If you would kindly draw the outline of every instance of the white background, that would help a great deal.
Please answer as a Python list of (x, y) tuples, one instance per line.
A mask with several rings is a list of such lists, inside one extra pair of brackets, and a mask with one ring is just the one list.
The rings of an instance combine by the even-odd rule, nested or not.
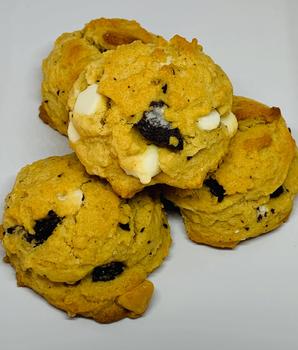
[[(69, 319), (65, 313), (53, 307), (28, 288), (17, 288), (14, 272), (11, 266), (0, 262), (0, 348), (4, 350), (101, 349), (200, 349), (205, 350), (280, 349), (293, 350), (298, 348), (297, 326), (298, 322), (298, 203), (296, 199), (293, 212), (288, 222), (273, 232), (242, 243), (233, 250), (221, 250), (199, 245), (188, 240), (181, 219), (174, 215), (169, 217), (173, 242), (168, 259), (148, 278), (155, 284), (155, 293), (146, 315), (136, 320), (127, 319), (108, 325), (101, 325), (91, 320), (80, 318)], [(63, 32), (70, 32), (83, 28), (84, 24), (98, 17), (135, 19), (148, 30), (169, 39), (176, 34), (191, 39), (196, 36), (206, 53), (225, 70), (233, 84), (235, 94), (253, 98), (270, 106), (280, 107), (294, 137), (298, 140), (298, 82), (297, 78), (298, 48), (298, 1), (272, 0), (171, 0), (126, 1), (116, 0), (0, 0), (0, 203), (2, 211), (6, 194), (11, 191), (17, 172), (27, 164), (49, 156), (69, 153), (68, 140), (38, 119), (38, 108), (40, 104), (41, 62), (53, 48), (54, 40)], [(0, 246), (0, 260), (6, 255)]]

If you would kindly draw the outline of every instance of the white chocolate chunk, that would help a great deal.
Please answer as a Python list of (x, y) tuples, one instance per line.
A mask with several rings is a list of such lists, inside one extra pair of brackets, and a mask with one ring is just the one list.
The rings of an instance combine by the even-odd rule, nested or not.
[(123, 168), (127, 175), (131, 175), (140, 179), (140, 183), (147, 184), (151, 181), (151, 178), (158, 174), (161, 170), (159, 166), (159, 162), (158, 147), (151, 145), (147, 149), (143, 154), (136, 156), (132, 157), (135, 165), (132, 169)]
[(97, 93), (98, 86), (97, 84), (93, 84), (89, 86), (88, 87), (88, 88), (80, 93), (79, 94), (74, 107), (74, 112), (87, 115), (91, 115), (95, 113), (97, 111), (98, 107), (99, 106), (106, 105), (106, 102), (105, 97)]
[(64, 195), (60, 193), (58, 195), (57, 193), (57, 198), (61, 201), (66, 201), (73, 206), (77, 208), (79, 208), (81, 205), (83, 198), (83, 194), (82, 190), (79, 189), (72, 192), (70, 192)]
[(57, 195), (57, 198), (61, 201), (65, 201), (67, 199), (67, 195), (64, 195), (60, 193)]
[(266, 215), (269, 210), (266, 206), (259, 206), (257, 209), (257, 215), (259, 216), (261, 215), (262, 217), (266, 216)]
[(81, 138), (80, 134), (78, 133), (73, 124), (71, 120), (69, 121), (68, 130), (68, 137), (70, 141), (70, 142), (75, 143)]
[(83, 193), (81, 189), (79, 189), (67, 194), (68, 195), (68, 200), (72, 202), (74, 206), (79, 207), (81, 206), (83, 198)]
[(232, 135), (234, 135), (236, 132), (238, 128), (238, 122), (236, 117), (232, 112), (228, 115), (220, 118), (220, 122), (227, 126), (229, 134)]
[(146, 310), (149, 304), (153, 294), (154, 290), (154, 286), (152, 282), (145, 280), (144, 282), (122, 295), (117, 298), (117, 303), (126, 309), (131, 311), (138, 315), (143, 314)]
[(160, 65), (161, 67), (165, 65), (170, 65), (172, 62), (172, 58), (173, 57), (169, 56), (168, 55), (167, 60), (165, 63), (161, 62)]
[(220, 122), (220, 114), (215, 110), (213, 110), (207, 115), (198, 119), (197, 123), (198, 127), (202, 130), (212, 130), (218, 127), (218, 126)]

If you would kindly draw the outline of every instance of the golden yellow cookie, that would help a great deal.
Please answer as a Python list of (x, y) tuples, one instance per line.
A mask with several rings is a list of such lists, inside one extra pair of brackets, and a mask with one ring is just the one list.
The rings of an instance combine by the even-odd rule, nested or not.
[(61, 157), (53, 157), (38, 161), (22, 169), (18, 175), (12, 192), (7, 196), (3, 220), (3, 234), (2, 243), (7, 255), (7, 260), (15, 268), (19, 285), (28, 286), (47, 299), (51, 304), (68, 312), (69, 316), (81, 315), (94, 318), (98, 322), (109, 323), (125, 317), (137, 318), (144, 313), (150, 301), (153, 290), (152, 282), (146, 281), (147, 276), (160, 265), (168, 253), (171, 240), (166, 216), (159, 198), (159, 193), (154, 189), (140, 193), (130, 200), (121, 199), (112, 190), (108, 182), (87, 174), (75, 155), (71, 154)]
[(176, 36), (168, 42), (160, 38), (156, 44), (147, 44), (137, 41), (103, 53), (100, 59), (89, 64), (79, 77), (70, 95), (69, 104), (71, 112), (68, 133), (70, 144), (88, 172), (107, 179), (111, 184), (115, 192), (124, 197), (129, 198), (146, 186), (158, 183), (164, 183), (182, 188), (197, 188), (201, 186), (207, 172), (215, 170), (222, 157), (227, 153), (230, 139), (237, 130), (237, 120), (231, 112), (232, 98), (232, 86), (226, 74), (202, 50), (196, 39), (190, 42), (180, 36)]
[(271, 231), (287, 220), (292, 210), (293, 200), (298, 190), (298, 158), (295, 143), (278, 108), (270, 108), (258, 102), (242, 97), (235, 97), (232, 109), (238, 120), (239, 130), (231, 140), (229, 153), (226, 155), (216, 171), (208, 175), (202, 188), (194, 190), (183, 190), (167, 187), (163, 188), (165, 197), (179, 207), (183, 216), (188, 236), (194, 241), (218, 247), (234, 247), (241, 241)]
[(123, 19), (109, 19), (101, 18), (92, 21), (85, 26), (83, 30), (76, 31), (72, 33), (64, 33), (56, 40), (54, 49), (50, 54), (43, 62), (42, 66), (43, 78), (41, 91), (43, 99), (40, 109), (40, 118), (46, 123), (63, 134), (67, 134), (68, 114), (69, 110), (67, 104), (69, 93), (75, 81), (87, 64), (96, 59), (99, 59), (104, 51), (117, 48), (117, 46), (130, 43), (136, 40), (139, 40), (145, 43), (154, 43), (158, 38), (144, 29), (135, 21), (130, 21)]

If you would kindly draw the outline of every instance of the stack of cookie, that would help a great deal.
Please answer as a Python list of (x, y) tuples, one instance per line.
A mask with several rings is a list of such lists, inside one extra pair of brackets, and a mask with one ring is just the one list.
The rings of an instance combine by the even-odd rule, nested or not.
[(70, 146), (76, 152), (69, 155), (41, 160), (22, 169), (18, 175), (13, 190), (7, 197), (3, 220), (2, 242), (7, 255), (6, 259), (15, 269), (19, 286), (29, 286), (43, 296), (52, 304), (66, 311), (70, 316), (81, 315), (103, 323), (113, 322), (125, 317), (137, 318), (145, 312), (153, 292), (153, 284), (146, 279), (168, 254), (171, 241), (169, 225), (160, 199), (161, 194), (180, 209), (189, 236), (193, 241), (219, 247), (233, 247), (242, 240), (273, 230), (289, 217), (298, 187), (298, 157), (295, 143), (278, 108), (271, 108), (249, 99), (233, 96), (232, 84), (222, 69), (205, 54), (195, 38), (191, 43), (177, 35), (168, 41), (159, 36), (149, 33), (134, 21), (101, 18), (90, 22), (83, 30), (65, 34), (58, 38), (48, 58), (43, 61), (42, 104), (40, 108), (40, 119), (68, 137)]

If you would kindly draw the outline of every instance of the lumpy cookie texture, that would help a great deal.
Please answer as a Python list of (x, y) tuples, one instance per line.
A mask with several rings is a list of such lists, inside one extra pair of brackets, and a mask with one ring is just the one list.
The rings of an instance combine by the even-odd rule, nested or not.
[(67, 103), (70, 91), (79, 75), (86, 65), (96, 59), (100, 59), (103, 52), (114, 49), (120, 45), (128, 44), (136, 40), (146, 43), (153, 43), (157, 40), (157, 36), (148, 32), (144, 29), (135, 21), (131, 21), (123, 19), (109, 19), (102, 18), (93, 20), (82, 29), (71, 33), (64, 33), (56, 40), (54, 48), (47, 58), (43, 60), (42, 66), (43, 78), (41, 90), (43, 99), (40, 109), (40, 118), (46, 123), (61, 133), (66, 135), (69, 116), (69, 109)]
[(238, 119), (239, 129), (231, 141), (229, 151), (215, 172), (209, 173), (202, 188), (194, 190), (182, 190), (169, 187), (164, 188), (164, 196), (180, 208), (189, 237), (196, 242), (219, 247), (234, 247), (241, 241), (271, 231), (287, 220), (291, 212), (294, 198), (298, 191), (298, 157), (295, 143), (278, 108), (271, 108), (250, 99), (235, 96), (232, 110)]
[(232, 98), (232, 86), (226, 74), (202, 50), (195, 38), (191, 43), (177, 35), (168, 42), (160, 37), (155, 44), (147, 44), (137, 41), (103, 53), (100, 59), (89, 64), (75, 83), (69, 98), (70, 118), (68, 133), (70, 144), (89, 173), (105, 178), (110, 182), (115, 192), (124, 197), (129, 198), (146, 186), (158, 183), (163, 183), (182, 188), (198, 188), (202, 185), (207, 172), (214, 170), (228, 150), (229, 141), (237, 129), (237, 120), (231, 112)]
[(171, 240), (166, 216), (159, 198), (159, 192), (155, 189), (145, 190), (129, 200), (124, 200), (115, 194), (107, 181), (87, 174), (74, 153), (61, 157), (53, 157), (38, 161), (25, 167), (19, 172), (12, 192), (7, 195), (3, 221), (2, 243), (7, 255), (7, 259), (16, 270), (18, 284), (28, 286), (43, 296), (53, 305), (67, 311), (70, 316), (81, 315), (106, 323), (115, 321), (124, 317), (136, 318), (144, 313), (150, 301), (153, 290), (153, 284), (146, 280), (147, 276), (160, 265), (168, 253)]

